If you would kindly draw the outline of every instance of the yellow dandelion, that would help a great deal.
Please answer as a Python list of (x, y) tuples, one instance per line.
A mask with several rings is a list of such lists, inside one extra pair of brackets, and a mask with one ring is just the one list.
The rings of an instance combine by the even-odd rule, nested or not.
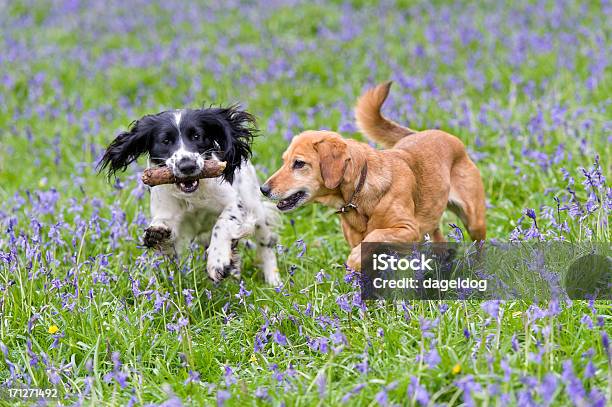
[(253, 363), (257, 364), (258, 362), (256, 357), (255, 354), (252, 354), (249, 360), (252, 364)]
[(458, 362), (457, 365), (456, 363), (452, 369), (452, 374), (455, 375), (459, 374), (461, 371), (461, 366)]
[(48, 330), (49, 335), (50, 334), (54, 334), (58, 332), (59, 330), (58, 326), (56, 325), (51, 325)]

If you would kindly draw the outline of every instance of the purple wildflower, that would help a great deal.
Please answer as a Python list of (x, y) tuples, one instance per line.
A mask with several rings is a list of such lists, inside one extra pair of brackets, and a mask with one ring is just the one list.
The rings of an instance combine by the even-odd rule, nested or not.
[(563, 369), (562, 378), (565, 384), (567, 394), (575, 405), (585, 405), (586, 401), (586, 392), (580, 379), (574, 374), (573, 365), (571, 360), (566, 360), (563, 364)]
[(199, 383), (200, 381), (200, 375), (197, 371), (191, 370), (189, 370), (187, 379), (184, 381), (184, 385), (186, 385), (190, 383)]
[(588, 314), (584, 314), (581, 319), (581, 323), (587, 326), (588, 329), (593, 329), (593, 323), (592, 319)]
[(511, 368), (507, 358), (503, 357), (501, 361), (500, 365), (504, 373), (504, 382), (508, 382), (512, 376), (512, 368)]
[(34, 366), (38, 365), (39, 361), (38, 359), (38, 355), (33, 351), (31, 339), (27, 337), (26, 343), (26, 347), (28, 355), (30, 359), (30, 366), (34, 367)]
[(269, 400), (270, 398), (268, 390), (268, 389), (269, 388), (261, 386), (263, 387), (257, 387), (255, 391), (255, 397), (262, 400)]
[(301, 258), (306, 252), (307, 248), (305, 243), (303, 239), (299, 239), (295, 242), (296, 246), (300, 249), (300, 251), (297, 255), (298, 258)]
[(497, 320), (499, 317), (500, 305), (500, 301), (498, 300), (488, 300), (490, 301), (486, 301), (481, 304), (481, 308), (492, 318)]
[(376, 394), (374, 398), (378, 405), (383, 406), (387, 406), (389, 402), (387, 390), (384, 388)]
[(233, 371), (229, 365), (225, 365), (224, 368), (224, 379), (226, 387), (228, 388), (232, 385), (236, 383), (237, 381), (233, 374)]
[(230, 399), (231, 395), (228, 391), (220, 389), (219, 389), (217, 393), (217, 407), (221, 407), (225, 405), (226, 401)]
[(316, 277), (316, 282), (320, 284), (321, 283), (322, 283), (324, 279), (328, 278), (327, 274), (325, 273), (323, 269), (322, 269), (316, 274), (315, 279)]
[(518, 351), (520, 346), (519, 345), (518, 339), (516, 335), (517, 334), (513, 334), (512, 338), (511, 339), (512, 349), (516, 352)]
[(278, 364), (274, 363), (268, 366), (269, 370), (273, 372), (272, 377), (279, 383), (281, 383), (285, 378), (285, 374), (281, 371), (279, 369)]
[(358, 363), (355, 365), (355, 369), (362, 374), (366, 374), (368, 371), (368, 363), (367, 354), (364, 354), (363, 360)]
[(541, 383), (538, 388), (538, 392), (543, 401), (545, 405), (550, 405), (553, 399), (554, 394), (558, 386), (557, 378), (551, 373), (547, 373), (543, 378)]
[(328, 344), (328, 339), (325, 337), (321, 337), (308, 342), (308, 346), (312, 349), (316, 351), (318, 351), (322, 353), (326, 353), (329, 351)]
[(349, 343), (348, 342), (346, 336), (341, 332), (339, 328), (337, 328), (335, 332), (329, 337), (332, 341), (332, 343), (336, 345), (341, 344), (345, 345)]
[(273, 335), (273, 339), (278, 345), (285, 346), (288, 344), (286, 336), (281, 333), (281, 332), (277, 330)]
[(417, 378), (413, 376), (410, 380), (407, 391), (408, 397), (409, 399), (414, 400), (420, 405), (425, 406), (429, 403), (429, 398), (430, 400), (429, 394), (425, 388), (419, 384), (419, 382)]
[(49, 349), (53, 349), (57, 347), (59, 344), (60, 339), (65, 337), (65, 333), (61, 332), (58, 332), (52, 336), (54, 339), (52, 343), (49, 348)]
[[(176, 396), (177, 395), (171, 394), (169, 398), (158, 406), (161, 407), (182, 407), (183, 405), (180, 399)], [(130, 401), (133, 405), (135, 404), (137, 400), (135, 396), (136, 395), (133, 395)]]
[(463, 399), (466, 406), (471, 407), (477, 405), (474, 399), (474, 393), (480, 392), (482, 388), (474, 379), (473, 375), (468, 375), (455, 382), (455, 385), (463, 391)]
[(463, 242), (464, 240), (464, 236), (463, 232), (460, 227), (453, 223), (450, 223), (449, 226), (451, 227), (451, 231), (449, 234), (449, 236), (453, 241), (458, 242)]
[(352, 397), (362, 391), (365, 386), (367, 386), (363, 383), (360, 383), (354, 387), (347, 393), (342, 397), (341, 402), (342, 404), (346, 404)]
[(536, 214), (534, 209), (529, 208), (525, 210), (525, 215), (535, 221), (536, 221)]
[(326, 395), (327, 391), (327, 379), (326, 375), (322, 372), (320, 372), (317, 376), (316, 380), (318, 391), (319, 397), (320, 399), (324, 399)]
[(339, 306), (341, 310), (348, 313), (352, 310), (352, 306), (350, 302), (348, 300), (348, 294), (342, 294), (337, 297), (336, 302), (338, 306)]
[(434, 335), (431, 331), (438, 326), (439, 321), (439, 317), (434, 320), (430, 320), (426, 318), (420, 317), (419, 316), (419, 321), (420, 329), (422, 333), (423, 337), (434, 337)]
[(424, 361), (430, 369), (432, 369), (436, 367), (441, 361), (441, 359), (435, 346), (436, 345), (432, 345), (432, 347), (429, 352), (426, 353), (424, 357)]
[(584, 378), (587, 379), (591, 378), (595, 376), (596, 370), (592, 360), (590, 360), (586, 363), (588, 364), (585, 366), (584, 374)]
[(605, 351), (609, 356), (610, 353), (610, 343), (608, 335), (605, 331), (602, 331), (601, 334), (602, 340), (602, 344)]
[(182, 291), (185, 301), (186, 306), (188, 307), (192, 304), (193, 300), (193, 293), (196, 291), (193, 289), (183, 289), (183, 291)]
[(239, 299), (239, 304), (244, 304), (245, 302), (245, 298), (251, 295), (251, 291), (248, 291), (245, 286), (244, 280), (241, 280), (239, 286), (239, 292), (235, 295), (237, 299)]
[(120, 356), (119, 352), (112, 352), (111, 359), (113, 363), (113, 370), (110, 372), (104, 375), (104, 382), (109, 383), (114, 379), (120, 386), (123, 390), (127, 385), (127, 380), (128, 376), (122, 369), (122, 364), (120, 360)]
[(0, 341), (0, 350), (3, 354), (4, 356), (4, 360), (6, 364), (9, 369), (10, 379), (9, 383), (18, 378), (18, 370), (17, 365), (10, 361), (8, 349), (4, 343)]
[(445, 314), (448, 311), (449, 307), (447, 303), (443, 303), (439, 305), (438, 308), (441, 314)]

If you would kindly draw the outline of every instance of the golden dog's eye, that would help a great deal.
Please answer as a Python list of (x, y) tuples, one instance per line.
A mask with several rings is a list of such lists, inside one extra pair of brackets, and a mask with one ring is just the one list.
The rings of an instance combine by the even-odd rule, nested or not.
[(294, 168), (292, 169), (298, 169), (303, 168), (306, 163), (303, 161), (299, 160), (295, 160), (292, 167)]

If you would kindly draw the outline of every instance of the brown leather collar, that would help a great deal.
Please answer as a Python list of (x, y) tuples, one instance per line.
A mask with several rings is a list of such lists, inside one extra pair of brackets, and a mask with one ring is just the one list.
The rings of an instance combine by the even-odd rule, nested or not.
[(339, 208), (335, 213), (339, 214), (343, 214), (348, 212), (351, 210), (359, 208), (354, 202), (356, 196), (361, 190), (364, 186), (367, 174), (368, 167), (367, 166), (367, 161), (362, 168), (359, 180), (357, 185), (350, 198), (348, 203)]

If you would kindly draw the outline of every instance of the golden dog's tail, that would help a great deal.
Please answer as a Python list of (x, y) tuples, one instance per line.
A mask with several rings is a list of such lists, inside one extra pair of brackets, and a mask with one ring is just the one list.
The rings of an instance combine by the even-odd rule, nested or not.
[(359, 129), (363, 133), (369, 138), (387, 148), (392, 148), (401, 138), (417, 132), (414, 130), (404, 127), (382, 115), (380, 109), (387, 97), (392, 83), (391, 81), (387, 81), (369, 89), (360, 96), (355, 107), (356, 122)]

